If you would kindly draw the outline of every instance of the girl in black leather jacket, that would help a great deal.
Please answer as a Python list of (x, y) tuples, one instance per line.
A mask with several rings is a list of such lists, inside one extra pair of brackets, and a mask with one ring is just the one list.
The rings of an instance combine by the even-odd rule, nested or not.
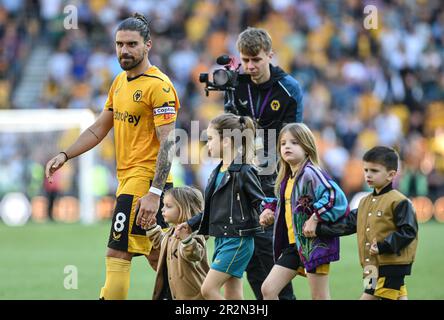
[(212, 300), (224, 298), (220, 293), (220, 288), (224, 286), (225, 299), (243, 299), (242, 276), (254, 251), (254, 241), (253, 236), (263, 230), (259, 223), (259, 214), (262, 208), (261, 203), (265, 200), (256, 169), (252, 162), (254, 154), (254, 141), (255, 131), (254, 124), (251, 118), (226, 113), (217, 117), (211, 121), (207, 130), (209, 155), (214, 158), (222, 158), (221, 163), (213, 170), (205, 191), (205, 208), (200, 218), (196, 217), (188, 223), (192, 229), (199, 229), (198, 233), (215, 237), (215, 248), (210, 270), (201, 288), (203, 298)]

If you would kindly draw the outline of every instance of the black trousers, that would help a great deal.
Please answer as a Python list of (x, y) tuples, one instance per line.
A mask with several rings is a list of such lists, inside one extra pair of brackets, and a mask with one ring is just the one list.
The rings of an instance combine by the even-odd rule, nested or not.
[[(248, 280), (257, 300), (262, 300), (263, 298), (261, 291), (262, 284), (270, 272), (274, 265), (273, 250), (273, 226), (265, 227), (265, 233), (262, 233), (255, 235), (254, 240), (255, 250), (246, 270)], [(273, 174), (271, 175), (259, 175), (262, 189), (264, 193), (268, 197), (275, 197), (274, 192), (274, 188), (277, 175)], [(284, 300), (295, 300), (296, 298), (293, 292), (293, 288), (291, 282), (284, 287), (279, 295), (279, 299)]]
[[(248, 281), (257, 299), (262, 301), (263, 297), (261, 291), (262, 284), (274, 265), (272, 242), (273, 228), (272, 226), (266, 228), (265, 233), (257, 234), (254, 238), (255, 250), (246, 270)], [(279, 295), (279, 300), (295, 300), (296, 298), (293, 292), (293, 288), (291, 282), (284, 287)]]

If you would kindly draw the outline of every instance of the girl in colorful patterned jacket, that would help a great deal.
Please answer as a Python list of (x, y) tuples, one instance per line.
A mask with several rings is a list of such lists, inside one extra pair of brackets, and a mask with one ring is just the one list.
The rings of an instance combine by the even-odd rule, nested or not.
[(344, 193), (336, 183), (320, 168), (318, 154), (314, 136), (306, 125), (299, 123), (292, 123), (285, 126), (280, 133), (278, 141), (277, 151), (280, 157), (279, 162), (279, 171), (275, 189), (278, 200), (274, 215), (268, 211), (261, 214), (260, 221), (261, 225), (268, 225), (275, 222), (274, 227), (273, 243), (275, 264), (262, 286), (262, 292), (264, 299), (277, 299), (280, 290), (298, 274), (308, 278), (312, 299), (330, 299), (328, 276), (330, 262), (339, 260), (339, 237), (314, 237), (317, 224), (334, 222), (348, 213), (348, 203)]

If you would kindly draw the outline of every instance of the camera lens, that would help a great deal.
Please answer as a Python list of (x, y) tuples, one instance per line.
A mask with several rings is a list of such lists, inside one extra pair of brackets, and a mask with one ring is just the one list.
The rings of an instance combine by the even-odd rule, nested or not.
[(223, 69), (217, 69), (213, 74), (213, 80), (216, 86), (222, 86), (226, 85), (229, 79), (229, 75), (227, 71)]

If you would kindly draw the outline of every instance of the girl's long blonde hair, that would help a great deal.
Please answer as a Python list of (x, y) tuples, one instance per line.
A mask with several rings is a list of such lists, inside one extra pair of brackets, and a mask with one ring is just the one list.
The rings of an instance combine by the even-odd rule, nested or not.
[(187, 221), (193, 216), (198, 213), (202, 212), (204, 207), (204, 200), (201, 191), (195, 188), (187, 186), (181, 187), (176, 187), (169, 189), (165, 192), (165, 196), (170, 195), (173, 199), (174, 202), (179, 209), (178, 223), (182, 223)]
[[(278, 165), (279, 169), (278, 174), (276, 181), (275, 188), (275, 194), (279, 197), (280, 190), (280, 186), (285, 177), (289, 176), (291, 173), (291, 169), (289, 164), (283, 160), (281, 152), (281, 142), (283, 134), (288, 132), (297, 140), (299, 144), (306, 153), (306, 159), (310, 160), (315, 166), (320, 167), (320, 163), (314, 136), (312, 132), (305, 124), (301, 123), (290, 123), (285, 126), (280, 132), (278, 139), (277, 152), (279, 156)], [(301, 167), (303, 164), (301, 162)]]

